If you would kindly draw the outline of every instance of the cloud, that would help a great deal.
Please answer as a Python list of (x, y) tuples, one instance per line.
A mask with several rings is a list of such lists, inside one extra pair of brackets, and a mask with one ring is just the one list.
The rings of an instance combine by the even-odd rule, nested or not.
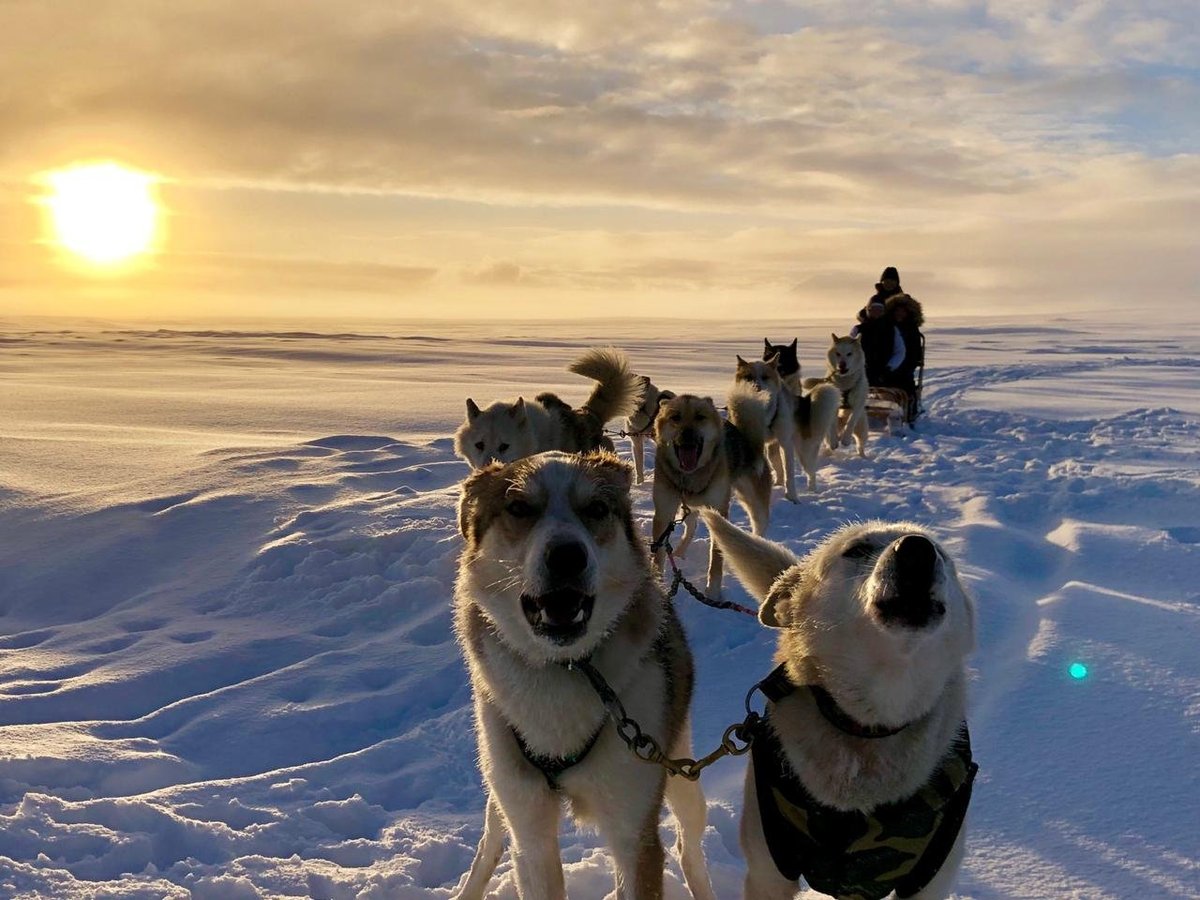
[[(11, 185), (82, 154), (119, 156), (172, 177), (178, 197), (175, 253), (161, 265), (193, 290), (371, 294), (420, 291), (467, 310), (499, 291), (553, 299), (573, 292), (625, 292), (631, 309), (641, 291), (668, 298), (709, 291), (694, 307), (714, 309), (752, 294), (785, 304), (849, 291), (890, 257), (967, 297), (1019, 280), (1030, 297), (1058, 293), (1056, 252), (1075, 278), (1098, 267), (1079, 247), (1102, 248), (1107, 261), (1136, 246), (1164, 272), (1190, 272), (1174, 232), (1159, 226), (1196, 198), (1192, 184), (1198, 123), (1197, 37), (1186, 3), (1093, 0), (1089, 3), (868, 0), (582, 4), (568, 0), (325, 3), (308, 0), (166, 4), (144, 0), (29, 2), (0, 3), (0, 178)], [(1124, 285), (1129, 266), (1107, 274)]]

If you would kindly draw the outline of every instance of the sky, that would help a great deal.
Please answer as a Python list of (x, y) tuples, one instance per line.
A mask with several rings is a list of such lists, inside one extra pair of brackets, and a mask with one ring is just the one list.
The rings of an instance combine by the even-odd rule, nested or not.
[[(363, 318), (649, 316), (714, 317), (851, 315), (889, 264), (932, 316), (1134, 311), (1167, 317), (1200, 307), (1200, 255), (1194, 247), (1200, 197), (1200, 9), (1193, 0), (1004, 1), (818, 0), (814, 2), (558, 2), (222, 0), (183, 4), (113, 0), (4, 0), (0, 19), (0, 314), (155, 318), (262, 316)], [(164, 214), (158, 252), (114, 275), (71, 264), (46, 228), (44, 172), (102, 158), (155, 174)]]

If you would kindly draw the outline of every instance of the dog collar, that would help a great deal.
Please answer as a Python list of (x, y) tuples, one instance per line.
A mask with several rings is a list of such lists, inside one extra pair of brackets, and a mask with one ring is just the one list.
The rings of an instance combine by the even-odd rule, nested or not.
[(810, 693), (823, 717), (832, 725), (844, 733), (857, 738), (875, 739), (893, 736), (908, 727), (908, 723), (897, 727), (862, 724), (845, 712), (825, 689), (819, 685), (796, 686), (788, 677), (785, 664), (779, 664), (760, 684), (762, 691), (771, 701), (776, 702), (802, 688)]

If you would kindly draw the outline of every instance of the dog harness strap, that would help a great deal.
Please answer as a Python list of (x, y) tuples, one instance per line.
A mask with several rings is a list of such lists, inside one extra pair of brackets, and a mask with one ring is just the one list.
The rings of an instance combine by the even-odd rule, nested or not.
[(871, 739), (887, 737), (894, 735), (905, 729), (907, 724), (896, 727), (877, 725), (864, 725), (848, 715), (825, 689), (818, 685), (808, 685), (808, 689), (811, 693), (822, 716), (831, 724), (844, 733), (855, 737)]
[[(908, 726), (907, 724), (894, 728), (880, 725), (864, 725), (848, 715), (825, 689), (818, 685), (804, 685), (804, 689), (810, 692), (821, 714), (828, 722), (839, 730), (851, 736), (870, 739), (888, 737), (898, 733)], [(798, 690), (788, 676), (785, 664), (781, 664), (757, 685), (769, 700), (776, 702)]]
[(580, 750), (568, 756), (554, 757), (538, 754), (530, 748), (518, 730), (510, 724), (510, 730), (523, 757), (543, 774), (549, 787), (557, 792), (560, 787), (557, 779), (565, 772), (585, 759), (597, 742), (606, 724), (606, 719), (602, 719), (599, 725)]
[(763, 830), (772, 859), (783, 877), (793, 880), (803, 877), (812, 889), (837, 897), (858, 900), (879, 900), (895, 890), (900, 897), (912, 896), (928, 884), (944, 863), (960, 831), (971, 796), (973, 781), (978, 768), (971, 756), (969, 734), (964, 721), (956, 741), (926, 785), (909, 798), (877, 807), (868, 813), (838, 810), (821, 805), (810, 795), (789, 767), (778, 738), (768, 724), (752, 747), (756, 786)]
[(796, 687), (787, 676), (786, 664), (780, 664), (761, 681), (758, 686), (764, 695), (772, 702), (777, 702), (795, 691)]

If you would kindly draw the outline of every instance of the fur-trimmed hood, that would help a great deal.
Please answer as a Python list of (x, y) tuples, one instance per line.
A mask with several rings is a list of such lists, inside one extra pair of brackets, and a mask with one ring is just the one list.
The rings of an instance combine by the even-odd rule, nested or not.
[(900, 293), (888, 298), (885, 302), (885, 314), (890, 317), (894, 309), (900, 306), (907, 308), (909, 315), (909, 320), (915, 327), (919, 328), (923, 326), (924, 322), (923, 310), (920, 302), (906, 293)]

